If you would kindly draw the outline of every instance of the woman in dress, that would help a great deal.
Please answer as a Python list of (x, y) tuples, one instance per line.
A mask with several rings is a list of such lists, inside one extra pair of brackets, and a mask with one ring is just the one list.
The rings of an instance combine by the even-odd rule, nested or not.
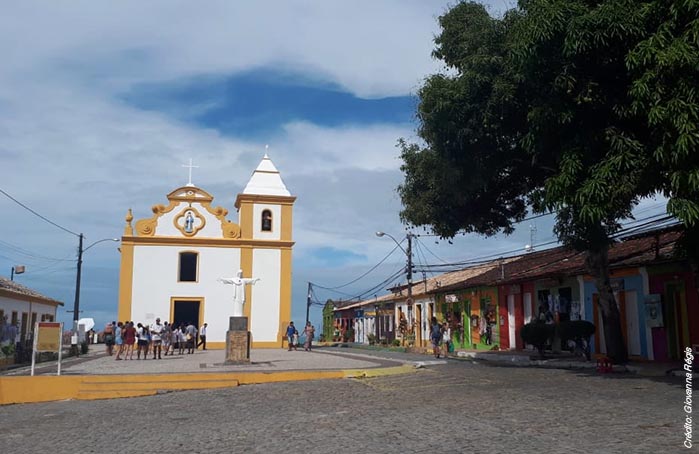
[(136, 330), (132, 322), (128, 322), (122, 332), (122, 335), (125, 348), (125, 352), (124, 355), (125, 359), (133, 360), (133, 355), (134, 345), (136, 341)]
[(119, 356), (122, 354), (124, 348), (122, 334), (123, 326), (123, 322), (118, 322), (115, 332), (115, 343), (117, 351), (116, 355), (115, 360), (119, 360), (123, 359)]

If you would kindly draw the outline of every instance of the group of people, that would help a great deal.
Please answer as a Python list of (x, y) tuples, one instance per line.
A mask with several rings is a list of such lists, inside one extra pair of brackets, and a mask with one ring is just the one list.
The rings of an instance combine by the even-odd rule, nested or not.
[[(176, 349), (181, 356), (186, 350), (187, 354), (192, 354), (201, 345), (206, 351), (206, 333), (208, 324), (204, 323), (199, 331), (193, 323), (181, 323), (178, 327), (167, 322), (161, 323), (161, 319), (157, 317), (156, 322), (150, 325), (136, 324), (132, 321), (120, 322), (114, 321), (106, 325), (103, 333), (107, 354), (111, 356), (116, 352), (115, 360), (134, 360), (134, 351), (137, 359), (141, 359), (142, 354), (145, 361), (151, 353), (153, 359), (162, 359), (163, 355), (174, 355)], [(197, 334), (200, 339), (197, 343)]]
[[(288, 343), (288, 351), (297, 350), (299, 334), (292, 320), (287, 327), (286, 335)], [(307, 351), (311, 351), (312, 347), (312, 343), (315, 333), (315, 327), (308, 321), (302, 333), (305, 335), (304, 350)]]
[(443, 352), (444, 357), (448, 357), (449, 348), (451, 341), (451, 330), (449, 326), (445, 321), (442, 325), (438, 322), (436, 317), (432, 317), (431, 321), (430, 336), (431, 341), (435, 358), (440, 358)]

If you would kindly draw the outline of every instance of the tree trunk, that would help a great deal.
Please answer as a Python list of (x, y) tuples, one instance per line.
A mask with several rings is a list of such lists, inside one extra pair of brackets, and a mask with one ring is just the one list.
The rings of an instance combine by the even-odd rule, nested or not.
[(619, 309), (614, 297), (610, 283), (608, 257), (608, 246), (605, 245), (596, 250), (589, 250), (586, 261), (586, 265), (590, 274), (594, 277), (599, 296), (598, 304), (601, 309), (607, 355), (615, 364), (625, 364), (628, 360), (628, 355), (626, 345), (622, 330), (622, 322)]

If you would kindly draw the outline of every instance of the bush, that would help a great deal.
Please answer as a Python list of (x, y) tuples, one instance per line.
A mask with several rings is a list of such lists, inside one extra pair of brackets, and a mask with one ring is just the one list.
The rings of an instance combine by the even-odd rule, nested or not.
[(400, 346), (400, 340), (398, 339), (394, 339), (392, 343), (393, 345), (393, 346), (397, 347)]
[(376, 335), (371, 333), (367, 335), (367, 340), (368, 338), (369, 345), (375, 345), (376, 341)]
[(523, 325), (520, 334), (524, 343), (534, 345), (537, 349), (542, 357), (543, 357), (544, 348), (547, 342), (553, 337), (555, 330), (555, 325), (538, 322), (534, 322)]
[(350, 328), (345, 333), (345, 341), (349, 342), (353, 342), (354, 340), (354, 330)]

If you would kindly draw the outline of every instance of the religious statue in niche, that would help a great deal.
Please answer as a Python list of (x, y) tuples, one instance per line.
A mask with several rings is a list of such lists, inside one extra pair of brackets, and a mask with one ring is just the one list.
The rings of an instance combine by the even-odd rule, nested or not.
[(194, 219), (191, 211), (188, 211), (185, 218), (185, 222), (184, 229), (186, 233), (192, 233), (193, 231), (193, 227)]
[(200, 214), (196, 208), (190, 206), (185, 208), (175, 217), (174, 222), (175, 227), (182, 232), (185, 236), (190, 237), (194, 236), (205, 227), (206, 221), (204, 217)]
[(224, 284), (234, 285), (233, 310), (232, 316), (237, 317), (243, 316), (243, 309), (245, 302), (245, 285), (253, 285), (261, 279), (259, 278), (242, 278), (243, 273), (240, 269), (235, 277), (227, 278), (219, 278), (218, 281)]

